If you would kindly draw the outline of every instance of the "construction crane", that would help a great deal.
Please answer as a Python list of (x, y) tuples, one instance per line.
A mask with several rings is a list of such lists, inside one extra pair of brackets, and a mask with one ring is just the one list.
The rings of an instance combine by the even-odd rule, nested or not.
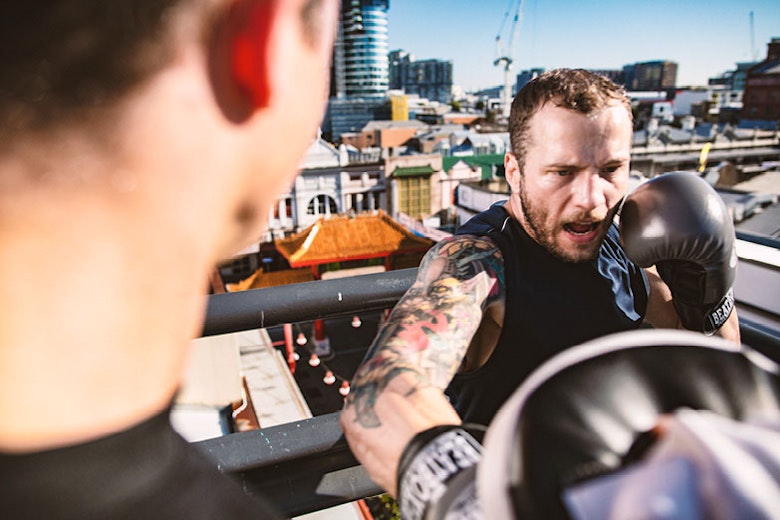
[[(504, 71), (504, 79), (502, 97), (502, 114), (505, 119), (508, 119), (510, 113), (512, 94), (511, 90), (512, 86), (511, 72), (513, 60), (513, 45), (519, 31), (519, 28), (522, 17), (525, 0), (510, 0), (509, 4), (496, 37), (496, 57), (493, 64), (497, 66), (503, 65)], [(514, 12), (511, 28), (508, 31), (508, 39), (502, 39), (502, 35), (507, 21)]]

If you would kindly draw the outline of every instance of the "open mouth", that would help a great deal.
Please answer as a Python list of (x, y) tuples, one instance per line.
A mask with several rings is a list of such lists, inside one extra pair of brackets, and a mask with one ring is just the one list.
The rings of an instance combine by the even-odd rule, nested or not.
[(564, 228), (567, 232), (577, 236), (586, 237), (591, 234), (595, 232), (598, 228), (600, 224), (599, 222), (576, 222), (572, 223), (568, 223), (564, 225)]

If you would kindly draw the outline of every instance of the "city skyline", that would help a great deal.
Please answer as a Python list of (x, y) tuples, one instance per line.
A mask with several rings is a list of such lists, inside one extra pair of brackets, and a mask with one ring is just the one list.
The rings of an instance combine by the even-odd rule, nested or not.
[[(780, 9), (775, 0), (755, 0), (748, 2), (732, 0), (689, 0), (685, 2), (666, 0), (647, 2), (636, 0), (605, 0), (596, 7), (576, 0), (560, 0), (556, 1), (526, 0), (513, 48), (512, 82), (519, 71), (531, 68), (580, 67), (594, 69), (619, 69), (628, 64), (645, 61), (668, 60), (678, 63), (677, 86), (706, 85), (708, 79), (734, 69), (738, 62), (761, 61), (766, 57), (767, 45), (772, 37), (780, 37)], [(496, 37), (501, 29), (502, 42), (508, 42), (515, 12), (521, 0), (487, 0), (483, 2), (431, 0), (412, 2), (408, 0), (391, 0), (388, 12), (389, 50), (404, 49), (419, 59), (440, 59), (453, 61), (454, 83), (468, 91), (500, 85), (503, 80), (503, 69), (492, 64), (496, 56)], [(753, 30), (749, 21), (753, 11)]]

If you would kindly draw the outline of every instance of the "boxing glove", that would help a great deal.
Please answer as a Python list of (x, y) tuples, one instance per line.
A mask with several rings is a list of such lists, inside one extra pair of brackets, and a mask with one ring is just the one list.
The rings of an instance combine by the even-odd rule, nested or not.
[(473, 513), (478, 507), (476, 495), (476, 468), (481, 456), (482, 448), (480, 442), (486, 429), (479, 425), (443, 425), (431, 428), (417, 434), (406, 446), (399, 461), (397, 495), (402, 518), (412, 520), (435, 520), (447, 518), (473, 518)]
[(656, 265), (659, 274), (671, 290), (674, 305), (684, 328), (711, 335), (725, 323), (733, 309), (734, 303), (732, 285), (735, 277), (737, 261), (734, 229), (732, 219), (722, 199), (710, 185), (695, 174), (683, 172), (673, 172), (660, 175), (642, 184), (627, 196), (620, 213), (620, 235), (625, 252), (634, 263), (644, 268)]

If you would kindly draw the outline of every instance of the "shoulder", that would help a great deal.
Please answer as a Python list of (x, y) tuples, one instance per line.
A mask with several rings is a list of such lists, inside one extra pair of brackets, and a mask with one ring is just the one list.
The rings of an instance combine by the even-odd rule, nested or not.
[(451, 278), (462, 281), (474, 278), (482, 273), (502, 284), (504, 280), (504, 266), (501, 251), (494, 241), (485, 236), (465, 235), (455, 235), (442, 240), (433, 246), (426, 255), (420, 266), (419, 279), (426, 280), (445, 278)]
[(476, 260), (480, 258), (495, 256), (499, 259), (501, 254), (499, 247), (490, 237), (477, 235), (464, 234), (462, 235), (454, 235), (440, 241), (431, 248), (430, 253), (434, 256), (444, 256), (453, 260)]
[(486, 210), (474, 216), (459, 227), (456, 233), (458, 235), (487, 235), (497, 231), (501, 231), (506, 224), (507, 219), (511, 218), (509, 214), (506, 210), (502, 201), (494, 204)]

